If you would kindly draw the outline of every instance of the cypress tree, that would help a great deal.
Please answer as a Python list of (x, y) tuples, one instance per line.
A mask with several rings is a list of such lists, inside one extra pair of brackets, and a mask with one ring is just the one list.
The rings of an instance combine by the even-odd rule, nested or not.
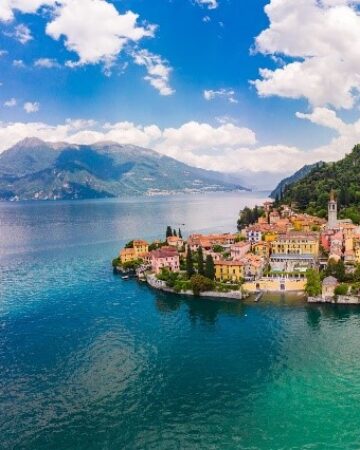
[(180, 228), (179, 228), (178, 232), (178, 236), (181, 240), (182, 238), (182, 233)]
[(195, 273), (193, 265), (192, 254), (190, 247), (189, 246), (187, 251), (186, 258), (186, 270), (188, 278), (190, 279)]
[(177, 237), (177, 234), (176, 229), (173, 229), (173, 236)]
[(171, 226), (167, 226), (166, 233), (166, 238), (171, 237), (173, 235)]
[(215, 267), (213, 258), (211, 255), (207, 255), (206, 259), (205, 268), (205, 276), (208, 278), (212, 280), (214, 280), (215, 276)]
[(198, 261), (198, 272), (200, 275), (204, 275), (204, 263), (203, 250), (201, 246), (200, 245), (197, 251)]

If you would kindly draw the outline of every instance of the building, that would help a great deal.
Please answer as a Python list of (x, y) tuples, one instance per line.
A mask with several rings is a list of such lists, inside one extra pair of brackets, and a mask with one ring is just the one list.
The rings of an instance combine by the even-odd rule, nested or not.
[(270, 242), (266, 242), (262, 241), (260, 242), (259, 242), (252, 244), (252, 250), (255, 255), (260, 256), (264, 258), (268, 259), (270, 255), (270, 250), (271, 246)]
[(131, 248), (124, 248), (120, 253), (120, 259), (122, 264), (132, 261), (140, 259), (143, 259), (144, 255), (148, 252), (149, 246), (149, 245), (146, 241), (142, 240), (134, 240)]
[(151, 265), (151, 270), (157, 274), (161, 273), (162, 269), (166, 268), (167, 269), (172, 272), (179, 272), (180, 268), (180, 261), (179, 254), (176, 248), (172, 247), (163, 247), (159, 249), (151, 251), (148, 256), (148, 259)]
[(266, 264), (265, 258), (249, 253), (241, 261), (244, 265), (244, 278), (247, 280), (254, 280), (262, 277)]
[(319, 253), (319, 234), (315, 233), (289, 232), (290, 233), (279, 234), (276, 240), (271, 243), (271, 247), (272, 253), (277, 254), (296, 254), (300, 255), (305, 254), (309, 254), (317, 257)]
[(330, 194), (330, 199), (328, 203), (328, 221), (327, 228), (329, 229), (333, 229), (337, 228), (338, 224), (337, 215), (337, 203), (335, 199), (335, 195), (333, 190)]
[(293, 277), (287, 276), (283, 277), (277, 276), (275, 277), (264, 277), (254, 281), (245, 282), (242, 287), (244, 291), (249, 293), (264, 292), (300, 292), (304, 291), (306, 283), (306, 277)]
[(296, 272), (301, 273), (305, 273), (308, 269), (316, 266), (316, 257), (312, 254), (297, 254), (291, 253), (287, 254), (285, 253), (279, 254), (273, 253), (270, 257), (269, 264), (270, 262), (271, 271), (274, 272), (294, 273)]
[(183, 248), (184, 242), (182, 238), (175, 236), (169, 236), (167, 239), (167, 243), (169, 246), (177, 248), (179, 250)]
[(243, 241), (236, 243), (231, 246), (230, 249), (231, 258), (234, 260), (241, 260), (251, 249), (251, 243), (248, 241)]
[(229, 247), (229, 246), (234, 244), (238, 236), (234, 234), (226, 233), (222, 234), (209, 234), (211, 235), (194, 234), (190, 235), (187, 241), (188, 245), (192, 251), (196, 251), (200, 247), (206, 250), (211, 250), (213, 246), (218, 245), (225, 247)]
[(322, 285), (322, 297), (325, 301), (325, 299), (334, 297), (335, 293), (335, 290), (338, 285), (338, 283), (337, 279), (331, 276), (324, 278)]
[(228, 261), (222, 260), (215, 262), (215, 276), (217, 281), (221, 281), (239, 282), (243, 281), (245, 277), (244, 267), (244, 263), (241, 261)]

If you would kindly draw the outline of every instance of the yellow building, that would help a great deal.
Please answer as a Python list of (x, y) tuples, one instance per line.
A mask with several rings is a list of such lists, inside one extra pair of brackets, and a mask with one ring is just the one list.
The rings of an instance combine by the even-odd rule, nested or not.
[(224, 260), (215, 262), (215, 276), (217, 281), (226, 281), (239, 282), (243, 280), (245, 275), (244, 268), (244, 263), (240, 261), (222, 261)]
[(272, 253), (277, 254), (297, 254), (301, 255), (305, 254), (309, 254), (317, 257), (319, 253), (319, 235), (316, 233), (308, 233), (291, 232), (279, 235), (276, 240), (271, 243), (271, 247)]
[(251, 293), (260, 292), (258, 291), (267, 292), (299, 292), (304, 291), (306, 283), (306, 278), (282, 278), (278, 277), (274, 278), (269, 278), (265, 277), (258, 280), (244, 283), (242, 287), (245, 292)]
[(270, 243), (261, 241), (262, 242), (254, 243), (252, 246), (252, 250), (255, 255), (260, 256), (265, 258), (269, 258), (270, 254)]
[(134, 252), (135, 256), (135, 259), (137, 259), (143, 255), (143, 254), (148, 252), (149, 248), (149, 244), (146, 241), (142, 240), (134, 240), (133, 243)]
[(148, 253), (149, 246), (147, 242), (143, 240), (134, 240), (133, 243), (133, 247), (131, 248), (124, 248), (120, 253), (120, 259), (122, 264), (142, 258), (144, 254)]

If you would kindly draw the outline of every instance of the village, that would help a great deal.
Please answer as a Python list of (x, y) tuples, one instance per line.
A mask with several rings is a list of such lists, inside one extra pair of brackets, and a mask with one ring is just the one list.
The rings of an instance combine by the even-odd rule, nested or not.
[(129, 242), (112, 264), (126, 279), (132, 274), (149, 283), (152, 287), (171, 292), (196, 295), (209, 295), (219, 297), (242, 298), (267, 292), (283, 293), (292, 292), (306, 295), (309, 302), (350, 303), (359, 303), (360, 277), (360, 227), (354, 224), (348, 219), (338, 219), (337, 203), (335, 195), (332, 191), (329, 195), (327, 220), (299, 212), (289, 205), (276, 205), (271, 201), (266, 201), (260, 208), (256, 207), (256, 221), (239, 227), (238, 233), (212, 234), (191, 234), (184, 240), (180, 229), (177, 231), (168, 226), (165, 240), (160, 240), (150, 243), (140, 239)]

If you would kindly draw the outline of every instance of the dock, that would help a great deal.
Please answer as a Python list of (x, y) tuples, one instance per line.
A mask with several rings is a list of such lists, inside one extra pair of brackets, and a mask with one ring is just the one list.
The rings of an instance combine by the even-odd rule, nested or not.
[(255, 303), (259, 302), (263, 295), (263, 292), (258, 292), (254, 300), (254, 302), (257, 302)]

